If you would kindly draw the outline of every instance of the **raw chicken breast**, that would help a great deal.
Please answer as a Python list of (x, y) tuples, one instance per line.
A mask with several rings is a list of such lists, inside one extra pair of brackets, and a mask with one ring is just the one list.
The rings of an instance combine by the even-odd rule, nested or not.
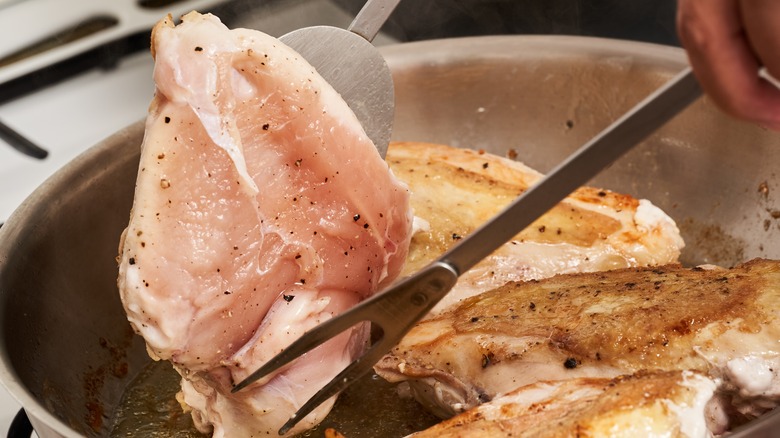
[[(638, 200), (630, 196), (593, 188), (581, 188), (505, 245), (461, 277), (455, 287), (434, 309), (433, 314), (458, 301), (513, 281), (545, 278), (556, 274), (664, 264), (677, 261), (683, 242), (675, 223), (664, 213), (647, 200)], [(420, 143), (393, 143), (389, 149), (387, 159), (396, 175), (409, 185), (417, 224), (404, 274), (410, 274), (420, 269), (497, 213), (543, 176), (519, 162), (485, 153), (439, 145)]]
[(415, 396), (442, 417), (451, 416), (519, 387), (546, 380), (562, 380), (583, 377), (613, 377), (643, 370), (695, 370), (723, 380), (722, 391), (728, 395), (728, 405), (747, 418), (754, 417), (775, 406), (780, 399), (780, 261), (755, 260), (730, 269), (689, 269), (674, 265), (651, 268), (630, 268), (606, 272), (560, 275), (545, 280), (513, 283), (471, 298), (417, 325), (374, 369), (390, 382), (408, 381)]
[(710, 432), (721, 430), (720, 417), (710, 415), (713, 411), (708, 404), (713, 398), (716, 382), (699, 374), (686, 371), (644, 373), (612, 379), (602, 378), (581, 378), (558, 381), (542, 382), (522, 387), (421, 432), (410, 436), (416, 438), (441, 437), (455, 438), (508, 437), (522, 438), (585, 437), (667, 438), (672, 437), (703, 438), (712, 436)]
[[(343, 100), (298, 54), (268, 35), (246, 29), (228, 30), (215, 16), (190, 13), (174, 28), (170, 17), (154, 27), (152, 38), (156, 91), (147, 122), (132, 214), (120, 248), (119, 290), (131, 324), (145, 339), (151, 356), (171, 361), (183, 378), (180, 399), (191, 410), (197, 426), (204, 431), (212, 429), (215, 437), (272, 436), (297, 408), (350, 362), (364, 346), (367, 327), (355, 327), (272, 376), (233, 396), (230, 388), (314, 325), (346, 310), (398, 276), (407, 253), (412, 223), (407, 187), (396, 180)], [(311, 414), (291, 433), (313, 426), (328, 413), (332, 400)]]

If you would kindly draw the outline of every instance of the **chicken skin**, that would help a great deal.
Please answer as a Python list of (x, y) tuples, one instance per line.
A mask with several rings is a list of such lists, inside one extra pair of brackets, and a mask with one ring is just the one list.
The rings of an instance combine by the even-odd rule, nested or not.
[[(152, 358), (170, 360), (182, 377), (181, 403), (191, 411), (197, 427), (218, 437), (244, 437), (273, 435), (298, 408), (364, 348), (368, 329), (362, 325), (346, 332), (282, 370), (234, 395), (231, 388), (313, 326), (346, 310), (398, 277), (407, 254), (412, 224), (408, 189), (393, 176), (345, 102), (298, 54), (268, 35), (245, 29), (228, 30), (216, 17), (192, 12), (175, 27), (169, 17), (154, 27), (152, 38), (156, 90), (147, 121), (131, 217), (120, 246), (118, 287), (130, 323), (144, 338)], [(315, 425), (329, 412), (332, 400), (307, 416), (291, 434)]]
[[(648, 266), (676, 262), (684, 245), (674, 221), (649, 201), (602, 189), (583, 187), (576, 191), (529, 227), (461, 277), (455, 287), (434, 309), (433, 314), (463, 299), (500, 286), (509, 281), (539, 279), (562, 273), (597, 271), (636, 266)], [(426, 143), (403, 142), (390, 144), (387, 160), (396, 175), (410, 186), (416, 226), (408, 259), (404, 269), (404, 276), (416, 272), (496, 214), (542, 177), (540, 173), (516, 161), (476, 151)]]
[(611, 378), (643, 371), (695, 371), (723, 381), (719, 389), (727, 398), (730, 409), (747, 418), (755, 417), (776, 405), (780, 397), (780, 262), (757, 259), (729, 269), (684, 268), (678, 265), (642, 268), (629, 268), (605, 272), (561, 275), (539, 281), (513, 282), (465, 301), (419, 324), (375, 367), (376, 372), (391, 382), (407, 381), (418, 399), (442, 417), (448, 417), (520, 387), (538, 382), (579, 378)]
[(712, 415), (716, 382), (700, 374), (687, 371), (669, 371), (667, 372), (643, 373), (615, 378), (580, 378), (558, 381), (540, 382), (517, 389), (421, 432), (411, 435), (410, 438), (461, 438), (504, 437), (525, 438), (590, 437), (696, 438), (711, 436), (709, 430), (719, 430), (721, 417)]

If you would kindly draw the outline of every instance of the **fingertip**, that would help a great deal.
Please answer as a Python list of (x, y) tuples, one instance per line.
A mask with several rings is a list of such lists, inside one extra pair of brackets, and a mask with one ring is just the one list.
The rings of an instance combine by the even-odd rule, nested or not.
[(719, 92), (708, 93), (718, 106), (725, 112), (731, 116), (741, 120), (754, 123), (771, 130), (780, 131), (780, 90), (767, 80), (758, 77), (753, 87), (741, 89), (739, 93), (725, 96)]
[[(780, 63), (767, 62), (755, 52), (746, 34), (745, 23), (740, 20), (740, 11), (737, 1), (715, 1), (679, 0), (677, 21), (678, 33), (681, 43), (686, 50), (692, 67), (703, 89), (716, 105), (733, 117), (758, 124), (772, 130), (780, 130), (780, 91), (771, 75), (759, 75), (759, 67), (766, 64), (775, 75), (780, 69)], [(758, 28), (752, 32), (755, 41), (770, 41), (769, 47), (780, 47), (780, 41), (756, 37), (767, 33)], [(752, 20), (765, 25), (767, 20)], [(774, 6), (780, 9), (780, 1)], [(752, 10), (757, 13), (758, 7)]]
[(691, 65), (704, 91), (721, 110), (733, 117), (767, 126), (774, 130), (780, 125), (780, 88), (774, 84), (780, 83), (765, 72), (760, 74), (759, 65), (748, 51), (739, 49), (740, 44), (725, 45), (722, 52), (714, 56), (709, 53), (698, 52), (691, 50), (688, 54)]

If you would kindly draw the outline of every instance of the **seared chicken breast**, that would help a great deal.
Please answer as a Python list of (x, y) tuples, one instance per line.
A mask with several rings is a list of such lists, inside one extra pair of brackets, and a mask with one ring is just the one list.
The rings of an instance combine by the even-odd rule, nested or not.
[(578, 378), (566, 380), (540, 382), (522, 387), (411, 436), (415, 438), (441, 437), (456, 438), (521, 437), (536, 438), (553, 437), (700, 438), (711, 436), (710, 431), (722, 429), (721, 417), (711, 414), (717, 411), (716, 400), (713, 395), (717, 385), (712, 379), (697, 373), (686, 371), (644, 373), (614, 378)]
[[(364, 348), (368, 327), (356, 326), (313, 351), (300, 360), (239, 393), (231, 394), (232, 385), (243, 379), (310, 328), (356, 304), (397, 277), (407, 254), (412, 224), (408, 189), (393, 176), (346, 103), (298, 54), (268, 35), (245, 29), (228, 30), (215, 16), (190, 13), (175, 28), (170, 17), (155, 26), (152, 36), (156, 90), (147, 121), (131, 217), (120, 248), (118, 286), (131, 325), (145, 338), (151, 357), (171, 361), (182, 377), (181, 401), (201, 431), (212, 431), (215, 437), (273, 436), (294, 412)], [(318, 423), (330, 410), (332, 400), (308, 415), (291, 434)]]
[(721, 391), (728, 395), (730, 407), (748, 417), (756, 416), (776, 405), (780, 397), (780, 261), (756, 260), (728, 269), (689, 269), (678, 265), (622, 269), (606, 272), (560, 275), (540, 281), (514, 282), (465, 300), (443, 312), (418, 324), (374, 369), (391, 382), (408, 382), (417, 398), (442, 417), (447, 417), (491, 400), (498, 395), (535, 382), (590, 377), (611, 378), (644, 370), (660, 371), (691, 370), (722, 380)]
[[(517, 236), (460, 278), (456, 286), (434, 309), (435, 313), (458, 301), (513, 281), (545, 278), (557, 274), (654, 265), (676, 262), (684, 245), (674, 221), (649, 201), (606, 190), (588, 187), (579, 189)], [(403, 275), (415, 272), (444, 252), (500, 211), (542, 177), (540, 173), (516, 161), (477, 151), (432, 144), (407, 142), (391, 144), (386, 159), (397, 176), (409, 185), (412, 195), (411, 202), (415, 217), (415, 231)]]

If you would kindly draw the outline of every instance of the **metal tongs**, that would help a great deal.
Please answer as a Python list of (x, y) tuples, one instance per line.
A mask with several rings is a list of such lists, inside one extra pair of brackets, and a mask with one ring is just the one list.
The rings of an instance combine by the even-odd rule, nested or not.
[(301, 407), (279, 430), (280, 436), (286, 433), (317, 406), (346, 388), (371, 369), (455, 284), (459, 276), (509, 240), (575, 190), (660, 127), (701, 95), (701, 90), (689, 67), (656, 91), (570, 156), (545, 177), (519, 197), (503, 211), (428, 266), (412, 276), (402, 280), (340, 315), (323, 323), (306, 333), (263, 366), (233, 388), (233, 392), (239, 391), (259, 379), (275, 371), (345, 330), (361, 322), (369, 321), (382, 330), (379, 339), (372, 344), (365, 354), (351, 363)]

